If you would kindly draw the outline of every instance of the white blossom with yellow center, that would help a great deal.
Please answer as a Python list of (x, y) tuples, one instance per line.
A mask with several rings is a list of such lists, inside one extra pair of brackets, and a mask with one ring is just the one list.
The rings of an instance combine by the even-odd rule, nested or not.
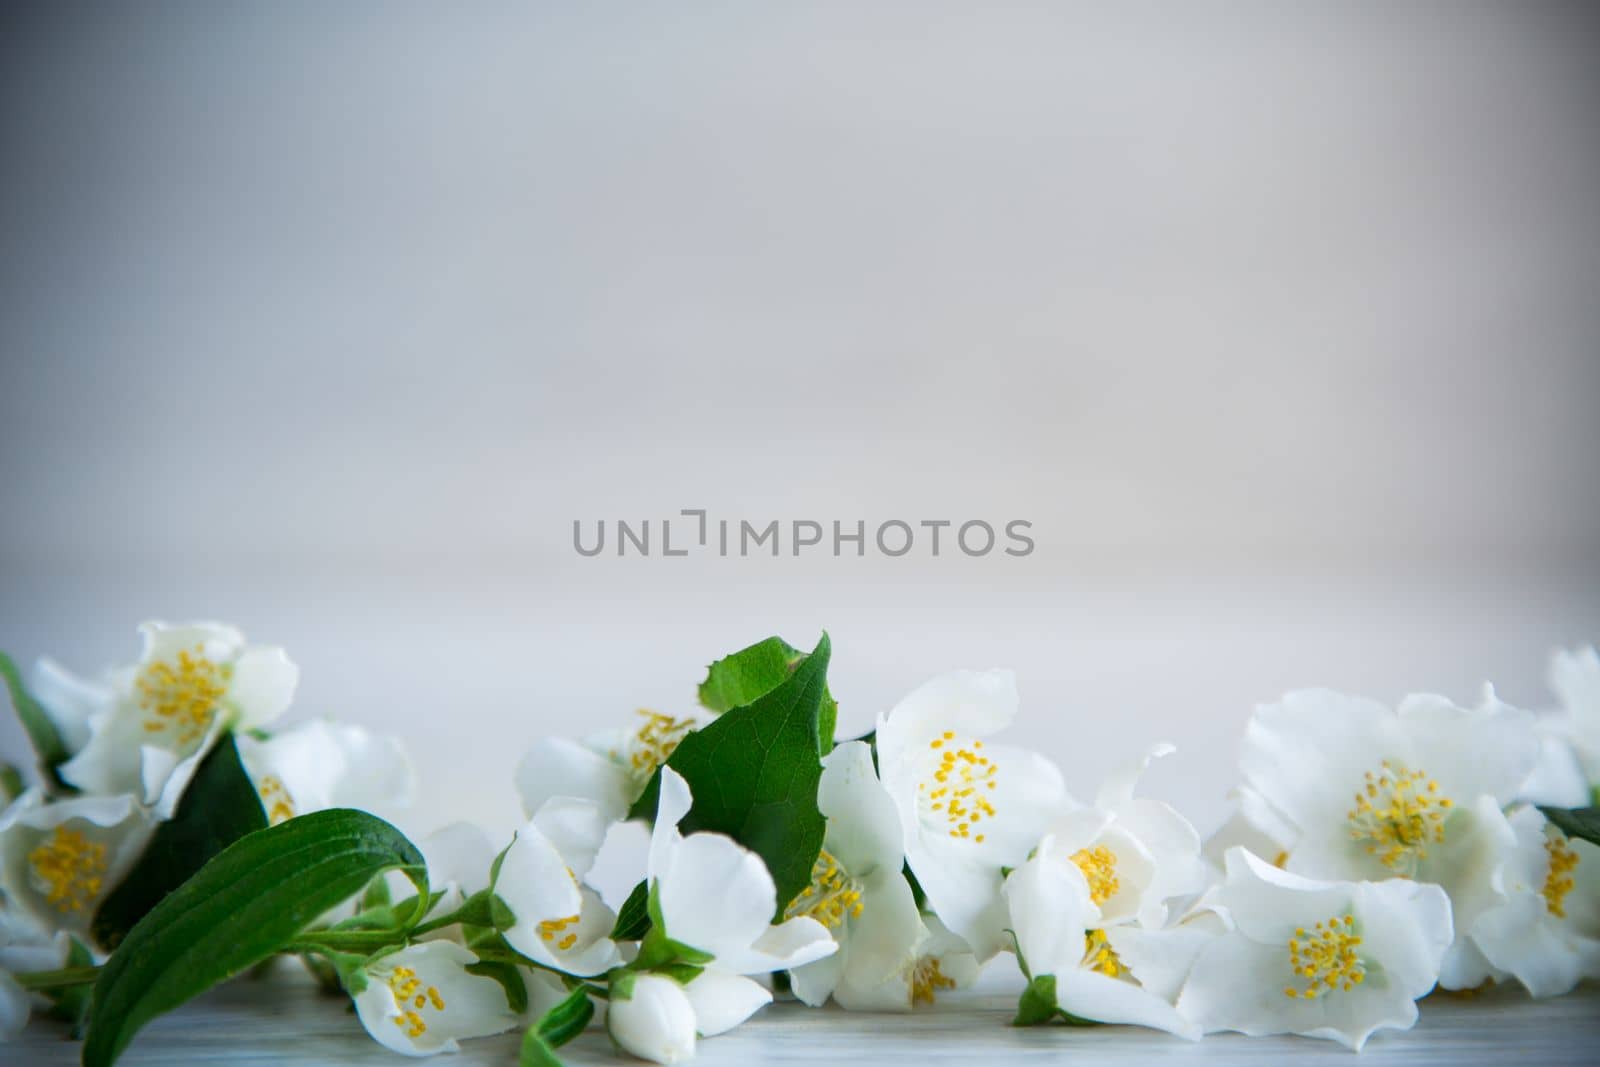
[(1006, 945), (1004, 905), (1000, 897), (1001, 868), (1021, 863), (1049, 823), (1064, 810), (1067, 800), (1059, 771), (1050, 761), (1031, 751), (993, 743), (990, 737), (1010, 724), (1017, 711), (1016, 681), (1010, 671), (958, 672), (927, 681), (877, 721), (876, 740), (881, 780), (899, 812), (904, 853), (934, 912), (985, 961)]
[(518, 1025), (522, 1019), (510, 1009), (503, 987), (494, 979), (469, 973), (466, 968), (478, 962), (477, 956), (467, 948), (448, 940), (431, 940), (412, 945), (367, 965), (367, 988), (353, 997), (359, 1019), (372, 1038), (394, 1051), (415, 1057), (457, 1051), (459, 1040), (501, 1033)]
[(111, 672), (104, 685), (73, 679), (53, 664), (42, 664), (35, 676), (43, 682), (44, 704), (70, 744), (79, 739), (74, 756), (60, 767), (61, 777), (85, 792), (100, 794), (136, 793), (163, 818), (169, 817), (200, 760), (229, 728), (241, 732), (269, 725), (290, 705), (299, 672), (280, 648), (250, 646), (236, 628), (214, 623), (174, 625), (149, 621), (140, 627), (145, 649), (138, 664)]
[(1241, 758), (1245, 781), (1241, 791), (1241, 813), (1280, 846), (1282, 865), (1288, 871), (1319, 879), (1370, 880), (1404, 877), (1442, 886), (1451, 898), (1457, 936), (1442, 966), (1441, 983), (1447, 988), (1472, 988), (1495, 971), (1466, 935), (1481, 914), (1506, 900), (1501, 874), (1516, 840), (1502, 809), (1511, 802), (1539, 759), (1539, 743), (1530, 713), (1504, 705), (1488, 689), (1479, 707), (1467, 710), (1439, 696), (1410, 696), (1395, 710), (1365, 699), (1320, 690), (1289, 693), (1279, 703), (1258, 708), (1247, 726)]
[(699, 713), (681, 717), (641, 708), (626, 728), (597, 732), (578, 741), (559, 737), (543, 738), (533, 745), (519, 763), (514, 779), (526, 814), (531, 817), (549, 798), (561, 796), (585, 798), (594, 802), (610, 822), (621, 821), (647, 786), (657, 767), (666, 762), (681, 741), (705, 721)]
[(1495, 978), (1515, 977), (1535, 998), (1569, 993), (1582, 979), (1600, 977), (1600, 846), (1581, 839), (1569, 839), (1535, 808), (1522, 806), (1508, 817), (1517, 839), (1502, 876), (1507, 900), (1483, 912), (1467, 931), (1472, 941), (1496, 970)]
[(586, 800), (559, 797), (548, 800), (516, 836), (500, 862), (492, 888), (514, 915), (514, 924), (502, 932), (512, 947), (536, 962), (572, 975), (590, 976), (602, 973), (621, 962), (616, 944), (609, 938), (616, 916), (595, 891), (583, 883), (604, 840), (609, 824), (595, 804)]
[(144, 848), (154, 827), (148, 814), (133, 796), (79, 797), (49, 803), (39, 791), (29, 791), (0, 813), (0, 890), (9, 907), (47, 930), (67, 930), (85, 939), (100, 902), (118, 885)]
[(1125, 961), (1100, 908), (1117, 894), (1107, 881), (1110, 853), (1101, 846), (1073, 852), (1047, 834), (1033, 856), (1009, 875), (1003, 889), (1020, 964), (1030, 977), (1054, 976), (1058, 1007), (1081, 1019), (1153, 1027), (1190, 1039), (1199, 1038), (1199, 1028), (1179, 1015), (1170, 1000), (1145, 987), (1146, 972)]
[[(823, 850), (814, 868), (812, 884), (787, 907), (788, 917), (808, 916), (823, 924), (839, 947), (837, 952), (792, 971), (791, 988), (802, 1001), (818, 1007), (831, 996), (848, 1009), (908, 1010), (913, 1002), (903, 972), (916, 961), (919, 945), (928, 936), (903, 873), (903, 841), (897, 808), (877, 778), (868, 744), (852, 741), (840, 744), (823, 760), (824, 768), (818, 791), (818, 806), (828, 820)], [(937, 969), (940, 960), (935, 955), (927, 966)]]
[(1415, 1001), (1433, 989), (1452, 938), (1451, 905), (1442, 888), (1395, 877), (1379, 882), (1319, 881), (1285, 872), (1238, 846), (1225, 854), (1226, 878), (1206, 900), (1227, 919), (1227, 929), (1206, 940), (1196, 955), (1177, 998), (1177, 1012), (1207, 1032), (1230, 1030), (1256, 1036), (1287, 1033), (1332, 1039), (1358, 1051), (1378, 1029), (1409, 1029), (1418, 1017)]

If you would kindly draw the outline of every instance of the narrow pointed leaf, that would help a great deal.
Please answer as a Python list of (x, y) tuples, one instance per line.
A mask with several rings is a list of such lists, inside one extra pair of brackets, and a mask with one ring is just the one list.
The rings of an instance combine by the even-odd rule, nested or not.
[(361, 892), (373, 877), (386, 870), (402, 869), (424, 894), (428, 891), (423, 854), (394, 827), (366, 813), (341, 808), (309, 814), (248, 835), (225, 849), (136, 923), (102, 970), (94, 991), (94, 1006), (81, 1061), (87, 1067), (110, 1067), (144, 1024), (274, 954), (333, 907)]

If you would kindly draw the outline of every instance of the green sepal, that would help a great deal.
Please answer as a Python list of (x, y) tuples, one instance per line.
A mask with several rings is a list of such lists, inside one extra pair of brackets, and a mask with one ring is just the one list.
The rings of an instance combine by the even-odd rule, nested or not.
[(676, 962), (667, 964), (654, 968), (651, 973), (658, 974), (672, 979), (682, 985), (686, 985), (703, 973), (705, 967), (685, 962)]
[(1056, 989), (1056, 978), (1052, 975), (1042, 975), (1033, 978), (1020, 996), (1016, 1014), (1011, 1024), (1015, 1026), (1033, 1026), (1051, 1022), (1059, 1012)]
[(682, 963), (701, 965), (711, 962), (715, 957), (711, 954), (673, 940), (669, 935), (660, 908), (658, 883), (650, 883), (647, 899), (647, 905), (651, 926), (641, 943), (640, 951), (630, 966), (635, 971), (655, 971), (672, 964)]
[(387, 907), (393, 904), (392, 894), (386, 875), (380, 875), (369, 884), (363, 894), (357, 910), (364, 911), (380, 907)]
[(16, 715), (29, 739), (42, 773), (55, 791), (72, 793), (77, 791), (60, 777), (57, 768), (71, 757), (66, 745), (53, 721), (43, 707), (28, 690), (14, 661), (5, 652), (0, 652), (0, 675), (4, 680)]
[(562, 1047), (583, 1032), (593, 1018), (595, 1010), (586, 986), (579, 985), (562, 1001), (550, 1009), (539, 1021), (533, 1029), (550, 1048)]
[(1546, 816), (1548, 820), (1570, 838), (1580, 839), (1596, 844), (1600, 844), (1600, 806), (1570, 809), (1540, 806), (1539, 810)]
[(0, 764), (0, 809), (21, 795), (26, 789), (26, 783), (20, 770), (15, 766), (9, 763)]
[(607, 973), (608, 995), (611, 1002), (631, 1000), (638, 972), (627, 968), (615, 968)]
[(648, 907), (649, 885), (647, 880), (641, 880), (632, 890), (617, 913), (617, 918), (610, 936), (613, 941), (634, 941), (641, 940), (651, 928), (651, 920)]
[(528, 1009), (529, 1000), (526, 983), (519, 967), (511, 963), (499, 961), (480, 961), (464, 967), (468, 973), (493, 979), (501, 986), (505, 994), (509, 1009), (515, 1014), (520, 1015)]

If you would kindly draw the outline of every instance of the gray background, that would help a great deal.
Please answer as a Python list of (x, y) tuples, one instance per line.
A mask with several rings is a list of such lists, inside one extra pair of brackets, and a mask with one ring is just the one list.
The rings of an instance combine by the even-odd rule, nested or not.
[[(133, 656), (139, 618), (220, 616), (290, 650), (306, 670), (296, 717), (330, 711), (410, 739), (428, 792), (419, 829), (457, 815), (512, 825), (511, 765), (534, 735), (594, 728), (642, 706), (684, 708), (705, 661), (773, 631), (806, 644), (826, 625), (837, 643), (833, 685), (852, 731), (930, 673), (956, 666), (1014, 665), (1023, 679), (1023, 739), (1046, 747), (1085, 795), (1106, 765), (1164, 737), (1182, 746), (1151, 783), (1206, 823), (1221, 818), (1237, 733), (1252, 704), (1295, 684), (1326, 683), (1389, 698), (1423, 687), (1470, 699), (1481, 679), (1536, 704), (1548, 647), (1600, 638), (1600, 123), (1600, 19), (1578, 4), (804, 5), (286, 5), (8, 5), (0, 27), (0, 644), (24, 660), (48, 651), (85, 670)], [(1028, 559), (580, 559), (570, 548), (572, 519), (660, 518), (689, 506), (734, 519), (1030, 518), (1039, 547)]]

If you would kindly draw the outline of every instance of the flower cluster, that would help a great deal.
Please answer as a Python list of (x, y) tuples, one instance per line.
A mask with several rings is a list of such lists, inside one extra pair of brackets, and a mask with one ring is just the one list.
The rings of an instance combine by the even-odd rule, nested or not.
[[(523, 1062), (554, 1062), (554, 1050), (598, 1019), (625, 1052), (674, 1064), (780, 996), (852, 1010), (908, 1012), (935, 1006), (997, 956), (1012, 955), (1025, 983), (1014, 1022), (1137, 1024), (1194, 1041), (1216, 1031), (1329, 1038), (1357, 1050), (1378, 1030), (1410, 1028), (1431, 991), (1515, 982), (1539, 998), (1600, 975), (1600, 849), (1593, 801), (1600, 778), (1600, 659), (1593, 649), (1556, 655), (1550, 676), (1560, 707), (1538, 714), (1506, 705), (1488, 688), (1474, 707), (1423, 694), (1392, 707), (1328, 691), (1298, 691), (1254, 710), (1244, 730), (1233, 817), (1207, 840), (1172, 806), (1138, 794), (1138, 780), (1164, 744), (1097, 783), (1069, 783), (1048, 757), (1001, 740), (1020, 708), (1009, 671), (957, 671), (917, 687), (857, 739), (835, 741), (826, 638), (808, 655), (773, 638), (713, 664), (695, 713), (644, 712), (623, 730), (536, 741), (515, 772), (526, 821), (501, 848), (472, 826), (450, 825), (414, 846), (381, 821), (360, 824), (364, 842), (390, 833), (397, 859), (380, 861), (359, 895), (257, 952), (298, 956), (329, 986), (346, 990), (369, 1034), (408, 1056), (450, 1051), (462, 1040), (523, 1028)], [(0, 1034), (14, 1034), (38, 1006), (114, 1036), (124, 1020), (74, 994), (96, 981), (96, 1003), (120, 1004), (118, 941), (166, 921), (161, 899), (228, 876), (237, 849), (306, 848), (286, 834), (313, 812), (347, 809), (384, 816), (410, 793), (409, 768), (395, 743), (328, 722), (267, 734), (292, 697), (297, 671), (280, 650), (251, 647), (230, 627), (147, 624), (141, 662), (89, 682), (45, 661), (13, 697), (39, 752), (43, 783), (12, 798), (0, 821)], [(246, 783), (236, 844), (164, 876), (149, 842), (188, 820), (218, 822), (231, 784)], [(625, 900), (606, 901), (588, 880), (614, 826), (631, 819), (651, 824), (643, 878)]]

